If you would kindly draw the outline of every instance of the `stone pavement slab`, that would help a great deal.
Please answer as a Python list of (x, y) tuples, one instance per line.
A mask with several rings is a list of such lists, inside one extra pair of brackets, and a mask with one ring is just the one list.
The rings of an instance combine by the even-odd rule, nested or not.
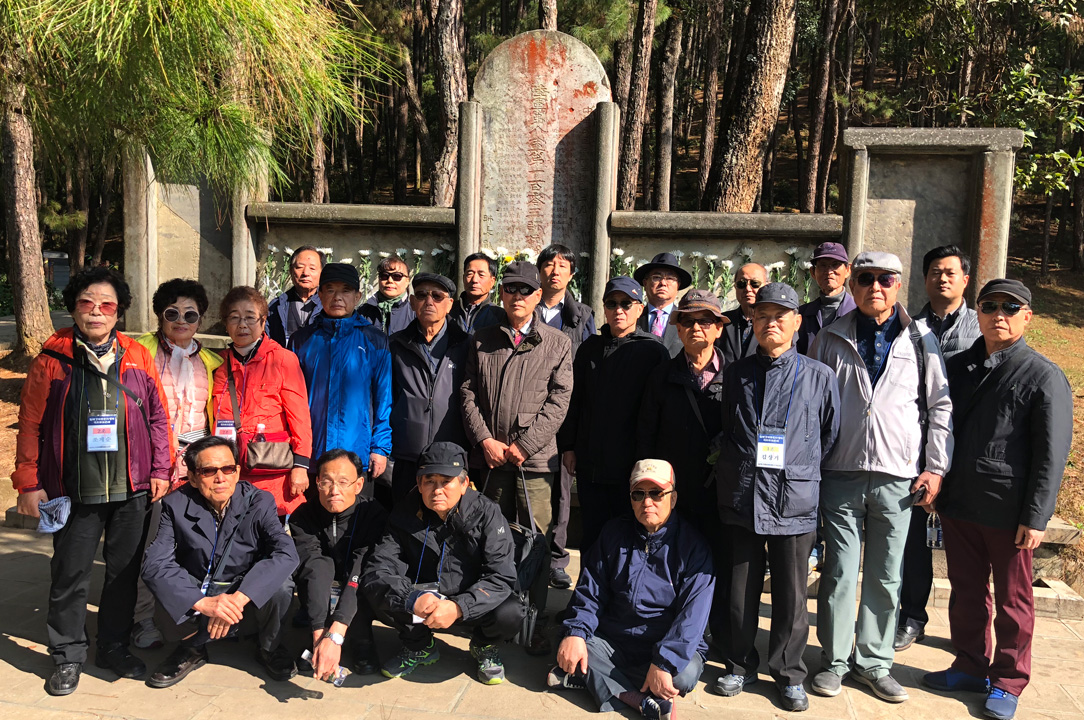
[[(438, 635), (442, 659), (433, 666), (423, 667), (404, 680), (350, 676), (342, 689), (301, 675), (284, 684), (266, 680), (254, 659), (252, 642), (219, 642), (210, 647), (211, 661), (175, 687), (156, 691), (135, 680), (120, 680), (88, 663), (77, 693), (57, 699), (45, 694), (43, 684), (53, 668), (46, 648), (45, 621), (50, 540), (29, 531), (0, 528), (0, 719), (9, 720), (88, 720), (93, 717), (159, 720), (247, 720), (251, 718), (317, 718), (321, 720), (439, 720), (462, 718), (485, 720), (585, 719), (598, 716), (587, 693), (546, 692), (544, 678), (553, 658), (533, 658), (513, 646), (502, 646), (508, 680), (500, 686), (486, 687), (477, 682), (466, 636)], [(945, 610), (931, 607), (926, 640), (897, 655), (893, 674), (909, 692), (910, 700), (897, 706), (882, 702), (864, 687), (846, 679), (843, 692), (836, 698), (811, 697), (811, 710), (796, 716), (810, 720), (940, 720), (983, 716), (981, 695), (954, 696), (929, 691), (919, 686), (923, 673), (947, 667), (952, 658)], [(1036, 623), (1032, 681), (1022, 698), (1017, 719), (1084, 720), (1084, 622), (1039, 618)], [(696, 690), (678, 703), (681, 719), (773, 720), (791, 716), (779, 709), (777, 690), (766, 675), (736, 698), (723, 698), (707, 691), (723, 670), (713, 658)], [(377, 625), (376, 640), (383, 657), (398, 649), (395, 632)], [(815, 626), (804, 659), (811, 674), (821, 667)], [(771, 609), (763, 597), (758, 645), (764, 657)], [(103, 565), (98, 557), (90, 597), (95, 603), (100, 593)], [(550, 612), (564, 607), (569, 591), (550, 591)], [(164, 658), (168, 650), (138, 651), (151, 667)], [(294, 630), (287, 640), (297, 652), (305, 645), (304, 632)], [(88, 634), (93, 638), (96, 607), (88, 611)], [(816, 600), (810, 599), (807, 608), (815, 621)], [(570, 574), (578, 572), (578, 557), (574, 556)]]

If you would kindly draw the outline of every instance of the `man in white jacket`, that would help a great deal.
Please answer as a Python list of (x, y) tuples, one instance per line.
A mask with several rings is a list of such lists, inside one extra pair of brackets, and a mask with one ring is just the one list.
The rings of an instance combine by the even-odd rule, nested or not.
[[(904, 702), (909, 696), (890, 675), (904, 550), (913, 504), (929, 508), (938, 494), (942, 478), (949, 469), (953, 446), (950, 400), (944, 362), (936, 340), (926, 327), (913, 321), (896, 299), (901, 287), (902, 265), (897, 255), (866, 251), (854, 259), (850, 284), (858, 308), (819, 333), (808, 353), (837, 372), (841, 412), (840, 438), (822, 466), (821, 515), (826, 552), (818, 600), (818, 638), (822, 645), (824, 669), (813, 678), (812, 690), (831, 697), (840, 693), (842, 677), (850, 670), (853, 680), (866, 684), (883, 701)], [(854, 614), (860, 561), (864, 569), (857, 623)]]

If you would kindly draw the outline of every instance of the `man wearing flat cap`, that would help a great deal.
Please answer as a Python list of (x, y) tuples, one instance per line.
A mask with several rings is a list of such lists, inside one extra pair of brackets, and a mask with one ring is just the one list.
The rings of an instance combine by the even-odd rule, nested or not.
[(635, 436), (642, 394), (647, 378), (654, 369), (671, 358), (658, 337), (638, 327), (637, 322), (644, 308), (641, 285), (631, 278), (618, 275), (605, 285), (603, 303), (606, 322), (598, 335), (590, 336), (580, 347), (573, 364), (573, 389), (570, 407), (557, 439), (565, 469), (576, 475), (582, 522), (581, 548), (589, 548), (610, 518), (629, 513), (625, 484), (636, 458), (636, 446), (630, 440)]
[(813, 300), (800, 306), (798, 312), (801, 317), (801, 324), (795, 337), (795, 346), (800, 354), (807, 355), (809, 347), (820, 330), (855, 309), (854, 299), (847, 290), (846, 285), (851, 273), (849, 257), (843, 245), (836, 242), (823, 242), (816, 247), (811, 260), (812, 264), (811, 271), (820, 292), (819, 296)]
[(688, 271), (680, 267), (676, 256), (665, 251), (654, 256), (651, 261), (640, 266), (633, 272), (633, 278), (643, 286), (646, 300), (645, 312), (641, 314), (638, 324), (640, 328), (659, 337), (672, 357), (676, 357), (681, 351), (681, 344), (676, 331), (670, 324), (670, 316), (679, 292), (692, 284), (692, 278)]
[[(357, 453), (372, 478), (383, 474), (391, 449), (391, 428), (389, 422), (391, 403), (391, 359), (386, 335), (365, 318), (354, 311), (361, 298), (358, 270), (346, 263), (327, 263), (321, 274), (319, 294), (323, 308), (319, 317), (292, 337), (290, 347), (298, 356), (307, 387), (313, 434), (313, 457), (320, 457), (327, 449), (340, 448)], [(373, 483), (366, 483), (365, 497), (373, 497)]]
[(824, 363), (799, 355), (792, 342), (801, 323), (797, 291), (783, 283), (771, 283), (760, 288), (753, 309), (753, 325), (758, 347), (755, 355), (737, 361), (724, 372), (721, 446), (716, 471), (719, 513), (727, 535), (725, 564), (729, 569), (729, 626), (721, 641), (726, 671), (714, 688), (723, 696), (735, 696), (757, 679), (759, 655), (755, 646), (761, 593), (766, 562), (772, 566), (772, 614), (767, 667), (779, 690), (786, 711), (800, 711), (809, 708), (803, 685), (807, 672), (802, 658), (808, 636), (807, 601), (807, 561), (816, 536), (822, 461), (835, 444), (839, 425), (838, 393), (835, 375)]
[[(813, 342), (809, 356), (829, 366), (837, 376), (841, 410), (839, 439), (823, 464), (820, 508), (825, 551), (818, 602), (818, 638), (823, 649), (823, 669), (811, 681), (814, 693), (831, 696), (840, 694), (842, 677), (850, 671), (852, 679), (868, 686), (877, 697), (889, 702), (904, 702), (909, 695), (891, 675), (903, 553), (913, 505), (928, 507), (935, 501), (952, 456), (952, 409), (944, 363), (935, 337), (921, 323), (913, 322), (897, 298), (901, 288), (902, 267), (898, 256), (882, 252), (862, 252), (853, 261), (850, 286), (858, 309), (823, 329)], [(861, 604), (854, 619), (860, 564), (862, 568)]]
[(415, 317), (405, 329), (392, 335), (389, 342), (392, 359), (392, 406), (391, 410), (392, 450), (394, 461), (392, 485), (393, 498), (397, 501), (416, 486), (416, 460), (422, 450), (434, 441), (448, 441), (467, 447), (459, 390), (465, 375), (469, 345), (469, 334), (447, 318), (455, 301), (455, 283), (447, 277), (431, 273), (420, 273), (414, 277), (410, 301)]
[[(1020, 694), (1029, 682), (1035, 610), (1032, 589), (1032, 559), (1053, 513), (1070, 447), (1073, 425), (1073, 393), (1061, 369), (1029, 346), (1023, 336), (1033, 316), (1031, 291), (1018, 280), (997, 279), (989, 281), (978, 294), (978, 323), (983, 337), (948, 361), (948, 375), (952, 399), (955, 442), (952, 465), (937, 500), (953, 597), (948, 613), (955, 659), (949, 669), (925, 675), (922, 683), (937, 690), (987, 693), (985, 715), (1002, 720), (1013, 718)], [(997, 607), (991, 648), (991, 608)], [(994, 599), (991, 603), (988, 581), (992, 574)]]

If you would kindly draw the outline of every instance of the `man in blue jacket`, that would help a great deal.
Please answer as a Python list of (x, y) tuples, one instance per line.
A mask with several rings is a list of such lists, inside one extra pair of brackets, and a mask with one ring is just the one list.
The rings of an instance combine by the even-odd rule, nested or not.
[(714, 587), (711, 553), (706, 541), (687, 520), (673, 513), (677, 495), (672, 467), (666, 461), (647, 459), (635, 463), (630, 479), (630, 496), (635, 518), (616, 518), (607, 524), (597, 542), (585, 553), (580, 577), (565, 614), (564, 637), (557, 652), (557, 666), (551, 669), (546, 682), (553, 688), (588, 688), (602, 711), (615, 711), (619, 702), (633, 708), (650, 720), (668, 720), (673, 716), (675, 699), (693, 690), (703, 670), (707, 648), (704, 638)]
[[(383, 475), (391, 449), (391, 361), (387, 337), (368, 320), (353, 312), (360, 298), (360, 281), (357, 269), (345, 263), (330, 263), (322, 270), (319, 294), (323, 307), (320, 317), (291, 338), (290, 347), (298, 356), (308, 390), (313, 436), (312, 457), (318, 457), (331, 447), (350, 450), (359, 456), (372, 477)], [(364, 496), (372, 497), (372, 484), (368, 483)]]
[(834, 372), (818, 361), (800, 356), (792, 343), (801, 321), (797, 291), (783, 283), (771, 283), (759, 289), (753, 308), (752, 326), (757, 340), (757, 352), (732, 364), (724, 373), (722, 444), (716, 469), (719, 513), (726, 527), (729, 580), (729, 625), (721, 643), (727, 672), (715, 685), (717, 693), (734, 697), (757, 679), (759, 655), (755, 647), (760, 602), (766, 559), (772, 567), (772, 610), (768, 668), (781, 693), (782, 703), (787, 712), (809, 709), (803, 684), (807, 672), (802, 659), (808, 637), (806, 564), (816, 536), (821, 460), (833, 447), (838, 433), (838, 393)]

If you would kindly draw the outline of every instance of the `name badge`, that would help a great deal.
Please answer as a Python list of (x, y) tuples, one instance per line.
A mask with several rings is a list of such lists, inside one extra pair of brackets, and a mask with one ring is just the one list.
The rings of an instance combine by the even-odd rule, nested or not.
[(331, 587), (331, 591), (329, 599), (329, 613), (334, 614), (341, 596), (342, 591), (342, 587), (339, 582), (334, 581)]
[(117, 415), (112, 413), (89, 414), (87, 432), (87, 452), (118, 452)]
[(223, 438), (233, 442), (236, 442), (236, 426), (235, 421), (231, 419), (232, 420), (217, 420), (215, 424), (215, 436)]
[(781, 433), (768, 433), (762, 432), (758, 434), (756, 468), (784, 469), (785, 445), (785, 435)]
[(210, 584), (210, 576), (208, 573), (205, 577), (201, 585), (200, 592), (206, 597)]

